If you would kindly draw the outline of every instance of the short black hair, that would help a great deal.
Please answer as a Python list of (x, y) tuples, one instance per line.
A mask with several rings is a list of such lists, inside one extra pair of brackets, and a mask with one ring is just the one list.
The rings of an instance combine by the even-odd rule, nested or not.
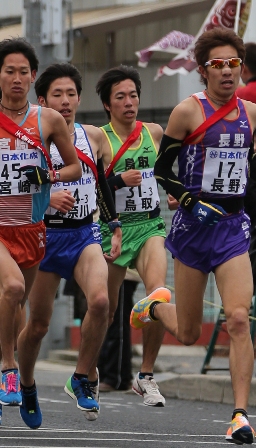
[(23, 38), (19, 37), (15, 38), (5, 39), (0, 42), (0, 71), (3, 65), (5, 57), (13, 53), (17, 54), (21, 53), (28, 59), (31, 71), (31, 72), (35, 70), (37, 73), (38, 69), (39, 61), (36, 54), (35, 49), (32, 45)]
[[(117, 84), (124, 80), (129, 79), (133, 81), (135, 85), (138, 97), (140, 98), (141, 90), (141, 82), (139, 72), (132, 66), (120, 65), (110, 69), (103, 74), (98, 81), (96, 85), (96, 91), (100, 98), (103, 104), (110, 106), (110, 98), (112, 85)], [(105, 109), (107, 115), (110, 119), (110, 114), (108, 110)]]
[(71, 64), (67, 63), (58, 63), (48, 66), (44, 71), (39, 77), (35, 83), (35, 90), (37, 98), (41, 96), (46, 99), (49, 88), (52, 82), (57, 79), (67, 77), (71, 79), (75, 84), (78, 96), (80, 96), (82, 89), (82, 77), (80, 73), (76, 67)]
[(245, 64), (253, 75), (254, 76), (256, 76), (256, 43), (252, 42), (248, 42), (246, 43), (245, 44), (245, 50), (246, 50), (244, 62)]

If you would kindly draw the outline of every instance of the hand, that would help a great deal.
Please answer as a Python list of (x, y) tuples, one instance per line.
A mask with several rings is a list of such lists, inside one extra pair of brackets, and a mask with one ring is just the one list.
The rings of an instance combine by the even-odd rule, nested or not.
[(169, 193), (167, 199), (168, 209), (172, 211), (172, 210), (176, 210), (178, 208), (179, 204), (179, 202), (171, 195)]
[(127, 171), (126, 171), (121, 174), (122, 179), (128, 187), (135, 187), (141, 185), (142, 179), (141, 171), (139, 170), (131, 169)]
[(122, 236), (122, 232), (121, 228), (116, 228), (113, 233), (111, 240), (111, 247), (110, 254), (104, 253), (104, 258), (105, 256), (106, 261), (111, 263), (117, 259), (120, 256), (121, 252)]
[(56, 192), (52, 192), (50, 198), (50, 206), (62, 213), (65, 214), (70, 211), (73, 207), (76, 201), (71, 192), (67, 190), (61, 190)]
[(207, 203), (205, 203), (201, 201), (200, 201), (195, 204), (195, 205), (192, 210), (192, 212), (193, 216), (197, 218), (200, 222), (200, 223), (204, 225), (209, 226), (215, 225), (219, 221), (221, 217), (227, 214), (223, 208), (215, 204)]
[(20, 168), (19, 171), (24, 173), (31, 184), (40, 185), (50, 183), (50, 175), (47, 169), (44, 169), (39, 166), (32, 165), (28, 165)]

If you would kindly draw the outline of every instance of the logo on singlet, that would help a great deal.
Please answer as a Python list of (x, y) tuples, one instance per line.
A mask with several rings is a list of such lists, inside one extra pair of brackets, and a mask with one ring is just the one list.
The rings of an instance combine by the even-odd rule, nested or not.
[(36, 128), (34, 127), (32, 128), (24, 128), (27, 133), (31, 135), (36, 134), (35, 130), (34, 132), (32, 131)]
[(151, 147), (151, 145), (148, 147), (143, 147), (143, 151), (144, 149), (143, 153), (152, 153), (153, 151), (148, 149), (152, 148)]
[(247, 122), (247, 120), (243, 121), (240, 120), (240, 128), (248, 128), (248, 124), (246, 124)]

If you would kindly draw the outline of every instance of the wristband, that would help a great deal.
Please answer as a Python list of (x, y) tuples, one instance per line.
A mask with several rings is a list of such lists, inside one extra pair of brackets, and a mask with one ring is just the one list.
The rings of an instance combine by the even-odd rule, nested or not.
[(115, 232), (113, 231), (117, 228), (121, 228), (122, 226), (122, 225), (121, 221), (110, 221), (109, 223), (108, 221), (108, 225), (111, 232)]

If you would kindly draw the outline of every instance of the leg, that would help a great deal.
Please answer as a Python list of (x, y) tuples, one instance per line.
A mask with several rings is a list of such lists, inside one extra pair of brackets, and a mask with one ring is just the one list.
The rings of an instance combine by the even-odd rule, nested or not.
[(250, 328), (248, 315), (251, 304), (253, 291), (253, 285), (251, 269), (248, 252), (231, 259), (217, 268), (215, 273), (217, 285), (222, 299), (227, 322), (227, 328), (230, 338), (230, 370), (234, 399), (235, 409), (232, 416), (232, 425), (228, 430), (226, 440), (238, 443), (252, 444), (254, 437), (253, 431), (249, 424), (246, 410), (247, 408), (250, 389), (250, 385), (253, 371), (254, 355), (252, 342), (250, 334)]
[(34, 367), (40, 348), (42, 339), (47, 332), (52, 313), (54, 300), (58, 286), (61, 278), (56, 274), (42, 271), (38, 271), (35, 281), (29, 294), (29, 301), (30, 311), (28, 321), (25, 327), (18, 338), (18, 356), (21, 375), (21, 383), (22, 405), (20, 408), (20, 414), (26, 425), (33, 429), (37, 429), (42, 424), (42, 416), (37, 397), (37, 392), (34, 377)]
[(0, 321), (0, 335), (2, 354), (2, 370), (5, 370), (18, 367), (14, 357), (14, 351), (16, 343), (15, 338), (15, 317), (19, 314), (25, 292), (25, 281), (21, 271), (16, 263), (10, 255), (8, 251), (2, 243), (0, 243)]
[(249, 258), (247, 253), (240, 256), (233, 258), (216, 269), (216, 280), (223, 303), (225, 315), (227, 320), (227, 328), (230, 338), (230, 370), (232, 382), (235, 403), (235, 407), (246, 409), (248, 402), (250, 386), (253, 369), (253, 358), (254, 360), (252, 341), (250, 335), (250, 329), (248, 316), (253, 294), (252, 277)]
[[(165, 286), (167, 269), (167, 259), (164, 244), (164, 238), (157, 236), (155, 236), (148, 239), (142, 248), (136, 261), (136, 268), (145, 285), (147, 296), (157, 288)], [(149, 325), (143, 329), (143, 357), (141, 369), (141, 372), (153, 372), (154, 364), (158, 354), (163, 338), (165, 330), (163, 326), (160, 322), (156, 322)]]
[[(186, 345), (190, 345), (194, 344), (201, 334), (203, 313), (203, 299), (208, 277), (208, 275), (196, 269), (186, 266), (177, 259), (174, 260), (175, 291), (176, 311), (171, 306), (171, 304), (163, 303), (159, 303), (154, 310), (154, 316), (163, 323), (164, 327), (181, 342)], [(175, 313), (178, 316), (175, 318)], [(183, 281), (185, 277), (186, 282)]]
[[(143, 356), (141, 370), (136, 376), (133, 382), (133, 389), (135, 393), (143, 396), (144, 400), (144, 404), (152, 406), (164, 406), (165, 402), (164, 398), (160, 393), (157, 385), (153, 377), (154, 365), (165, 333), (165, 329), (161, 322), (151, 323), (143, 328)], [(158, 288), (164, 287), (166, 278), (167, 266), (167, 259), (164, 247), (164, 238), (159, 236), (153, 236), (146, 241), (139, 254), (136, 261), (136, 268), (145, 285), (147, 296)], [(175, 309), (174, 305), (170, 306)]]
[(54, 273), (46, 272), (39, 270), (29, 295), (29, 307), (30, 311), (27, 324), (21, 333), (18, 339), (18, 356), (21, 378), (21, 382), (25, 387), (29, 387), (34, 384), (34, 368), (41, 345), (41, 341), (48, 331), (49, 325), (53, 310), (54, 299), (60, 282), (60, 276)]
[(100, 349), (102, 345), (107, 329), (108, 323), (108, 316), (109, 306), (107, 288), (107, 276), (108, 272), (107, 265), (103, 256), (101, 248), (98, 244), (91, 244), (85, 248), (79, 258), (74, 270), (74, 277), (86, 297), (88, 309), (83, 321), (81, 328), (81, 339), (77, 364), (75, 373), (70, 377), (65, 386), (65, 390), (68, 395), (77, 400), (77, 407), (85, 412), (86, 418), (93, 421), (97, 418), (99, 410), (98, 395), (98, 377), (96, 368)]

